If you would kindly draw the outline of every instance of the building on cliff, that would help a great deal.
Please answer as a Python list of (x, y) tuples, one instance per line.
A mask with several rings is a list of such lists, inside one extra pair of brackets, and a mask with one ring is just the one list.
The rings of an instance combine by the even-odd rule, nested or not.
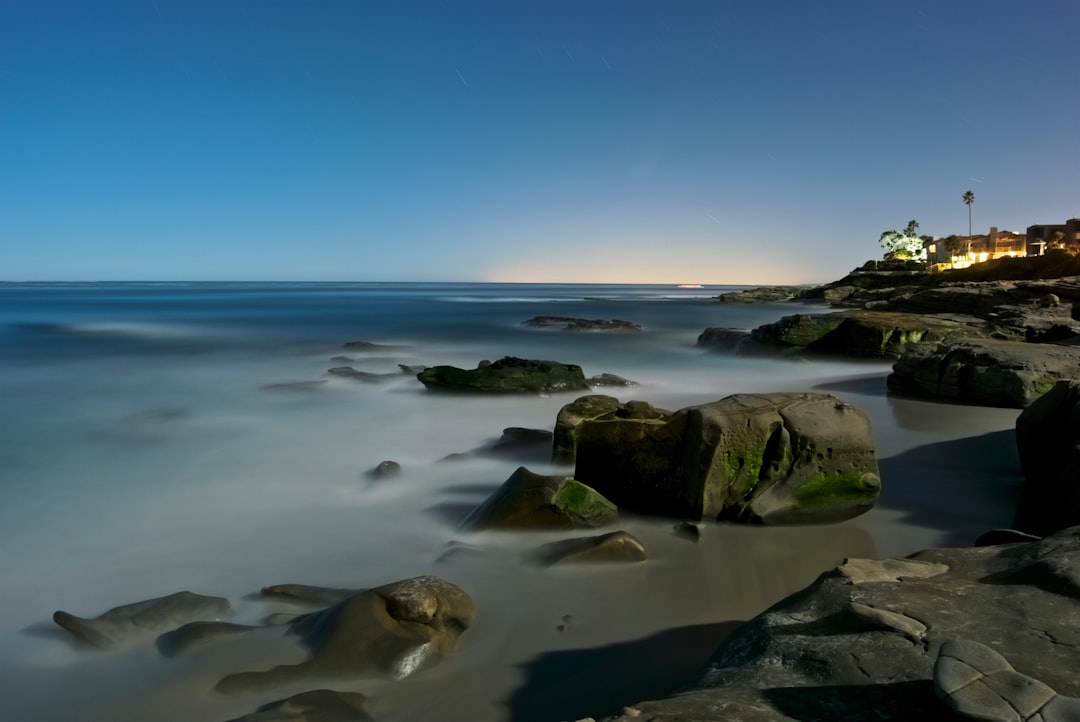
[(1027, 255), (1042, 255), (1046, 250), (1054, 248), (1067, 248), (1080, 249), (1080, 218), (1073, 218), (1068, 220), (1063, 224), (1054, 224), (1050, 225), (1040, 224), (1029, 226), (1026, 231), (1027, 247)]
[(954, 236), (926, 241), (927, 264), (946, 264), (954, 268), (963, 268), (973, 264), (1007, 256), (1012, 257), (1028, 255), (1029, 240), (1026, 235), (991, 227), (989, 234), (979, 234), (968, 236)]

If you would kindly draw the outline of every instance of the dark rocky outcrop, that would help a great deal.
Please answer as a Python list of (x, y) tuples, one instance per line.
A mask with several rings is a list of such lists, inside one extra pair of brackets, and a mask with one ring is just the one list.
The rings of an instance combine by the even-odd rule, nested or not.
[(581, 421), (576, 428), (577, 440), (575, 478), (590, 485), (621, 507), (638, 512), (687, 519), (715, 519), (773, 524), (828, 522), (851, 518), (870, 509), (881, 491), (872, 432), (866, 415), (831, 395), (810, 393), (738, 394), (661, 417), (627, 417), (612, 413)]
[(352, 692), (342, 692), (325, 689), (319, 689), (301, 693), (260, 706), (256, 712), (230, 721), (231, 722), (368, 722), (373, 719), (367, 711), (367, 698), (363, 694)]
[(714, 298), (721, 303), (760, 303), (781, 302), (791, 300), (808, 287), (802, 286), (766, 286), (725, 293)]
[(897, 362), (887, 380), (889, 389), (904, 394), (984, 405), (1023, 408), (1051, 388), (1057, 381), (1075, 377), (1080, 367), (1080, 348), (1057, 345), (983, 339), (978, 341), (958, 340), (910, 348)]
[(636, 323), (619, 319), (605, 320), (595, 320), (558, 316), (537, 316), (522, 323), (523, 326), (546, 328), (555, 328), (572, 331), (627, 331), (636, 332), (641, 330), (641, 326)]
[(533, 557), (540, 563), (546, 565), (596, 563), (616, 563), (641, 562), (647, 559), (646, 550), (639, 540), (625, 531), (617, 531), (594, 537), (584, 537), (558, 541), (542, 546), (534, 552)]
[(1019, 416), (1016, 423), (1017, 448), (1025, 478), (1018, 505), (1014, 526), (1019, 530), (1040, 535), (1052, 533), (1066, 527), (1080, 524), (1080, 380), (1064, 380), (1058, 382), (1045, 394), (1032, 402)]
[(169, 595), (115, 607), (94, 618), (81, 618), (64, 611), (56, 611), (53, 616), (54, 622), (80, 639), (100, 648), (106, 648), (141, 637), (149, 633), (157, 633), (196, 620), (218, 620), (232, 611), (228, 600), (220, 597), (203, 596), (185, 590)]
[(352, 595), (326, 609), (297, 617), (288, 627), (289, 634), (296, 635), (312, 656), (300, 664), (278, 666), (265, 671), (245, 672), (225, 676), (215, 687), (218, 692), (232, 693), (269, 689), (310, 679), (354, 679), (372, 677), (400, 679), (452, 654), (458, 638), (472, 623), (475, 613), (473, 601), (461, 588), (437, 577), (425, 576), (403, 580)]
[(907, 348), (915, 344), (935, 342), (954, 335), (972, 332), (970, 326), (950, 319), (912, 314), (868, 311), (820, 314), (799, 314), (785, 317), (774, 323), (762, 325), (751, 332), (751, 337), (758, 345), (788, 352), (805, 352), (870, 358), (897, 357)]
[[(1068, 710), (1068, 698), (1080, 696), (1080, 538), (1080, 527), (1073, 527), (1036, 542), (965, 549), (928, 550), (902, 560), (849, 560), (802, 591), (785, 599), (741, 627), (723, 642), (692, 689), (670, 699), (636, 704), (610, 720), (677, 720), (692, 722), (791, 720), (898, 720), (950, 718), (949, 706), (935, 692), (935, 667), (941, 655), (970, 659), (971, 642), (1004, 656), (1016, 672), (1053, 690), (1060, 701), (1046, 712)], [(1024, 685), (998, 687), (996, 694), (1024, 698)], [(1028, 719), (1018, 714), (1014, 717), (980, 717), (984, 719)], [(1075, 718), (1067, 716), (1043, 716), (1043, 720)], [(1028, 684), (1027, 691), (1040, 692), (1043, 688)], [(955, 694), (955, 679), (947, 692)]]
[(697, 338), (696, 346), (724, 353), (736, 353), (740, 351), (740, 347), (745, 345), (751, 337), (751, 331), (744, 329), (717, 327), (706, 328)]
[(669, 415), (670, 411), (656, 408), (646, 402), (634, 401), (623, 403), (614, 397), (603, 395), (587, 395), (563, 406), (558, 413), (553, 434), (552, 461), (558, 464), (571, 464), (575, 461), (579, 427), (584, 421), (614, 418), (659, 419)]
[(490, 498), (472, 512), (463, 523), (463, 528), (475, 531), (492, 528), (594, 528), (614, 523), (618, 520), (618, 509), (597, 492), (569, 476), (541, 476), (519, 467)]
[(550, 445), (554, 434), (546, 429), (540, 429), (520, 427), (508, 427), (503, 429), (501, 436), (496, 442), (493, 448), (524, 446), (536, 444), (543, 444)]
[(588, 391), (588, 386), (580, 366), (549, 361), (528, 360), (512, 357), (506, 357), (492, 363), (482, 361), (475, 370), (466, 370), (451, 366), (436, 366), (428, 368), (418, 374), (417, 378), (430, 390), (462, 392), (503, 393), (540, 393), (574, 391)]

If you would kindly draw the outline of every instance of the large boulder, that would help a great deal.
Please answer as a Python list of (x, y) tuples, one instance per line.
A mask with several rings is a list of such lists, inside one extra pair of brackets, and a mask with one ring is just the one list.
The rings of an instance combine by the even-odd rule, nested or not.
[(617, 522), (618, 510), (613, 504), (591, 488), (568, 476), (544, 476), (533, 473), (520, 466), (490, 498), (470, 513), (463, 523), (464, 529), (477, 530), (493, 528), (594, 528)]
[(1033, 402), (1019, 416), (1016, 423), (1017, 448), (1025, 479), (1018, 505), (1014, 527), (1022, 531), (1044, 536), (1066, 527), (1080, 524), (1080, 380), (1064, 380), (1058, 382), (1045, 394)]
[(492, 393), (540, 393), (574, 391), (585, 391), (589, 389), (580, 366), (549, 361), (530, 360), (513, 357), (506, 357), (492, 363), (482, 361), (475, 370), (466, 370), (451, 366), (436, 366), (424, 369), (416, 376), (428, 389), (442, 391), (458, 391)]
[[(693, 688), (669, 699), (635, 704), (611, 720), (679, 720), (698, 722), (798, 720), (881, 720), (952, 719), (947, 703), (939, 699), (945, 678), (934, 670), (940, 656), (955, 656), (960, 639), (1002, 654), (1016, 671), (1066, 697), (1080, 696), (1080, 535), (1079, 526), (1035, 542), (976, 548), (923, 551), (908, 559), (849, 560), (802, 591), (788, 597), (736, 630), (716, 651)], [(1025, 692), (1023, 688), (995, 690), (1002, 696)], [(1013, 717), (976, 717), (982, 719), (1029, 719), (1019, 714)], [(1046, 716), (1041, 719), (1076, 719), (1068, 716)]]
[(604, 395), (594, 394), (581, 397), (570, 403), (563, 406), (558, 413), (553, 434), (552, 462), (559, 464), (573, 464), (575, 460), (578, 432), (581, 423), (588, 420), (616, 418), (657, 419), (670, 415), (670, 411), (656, 408), (646, 402), (634, 401), (623, 403), (614, 397)]
[(270, 689), (316, 679), (405, 678), (423, 667), (452, 655), (458, 637), (472, 624), (475, 614), (474, 603), (462, 588), (432, 575), (403, 580), (351, 595), (323, 610), (299, 616), (288, 625), (289, 634), (299, 636), (302, 645), (312, 653), (308, 659), (298, 664), (281, 665), (268, 670), (231, 674), (220, 680), (215, 689), (220, 692), (231, 693)]
[(887, 381), (890, 390), (905, 394), (991, 406), (1023, 408), (1050, 389), (1057, 381), (1075, 377), (1080, 367), (1080, 348), (1056, 345), (986, 339), (977, 341), (954, 340), (933, 345), (910, 347), (896, 363)]
[(872, 508), (881, 489), (873, 436), (866, 414), (830, 395), (813, 393), (738, 394), (707, 404), (690, 407), (660, 418), (601, 417), (581, 423), (578, 432), (575, 478), (594, 488), (624, 509), (685, 519), (715, 519), (772, 524), (831, 522), (854, 517)]

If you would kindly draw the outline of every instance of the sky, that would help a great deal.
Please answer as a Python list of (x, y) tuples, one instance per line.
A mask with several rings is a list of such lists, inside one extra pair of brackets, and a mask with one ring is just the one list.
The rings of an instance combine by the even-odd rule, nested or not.
[(916, 218), (921, 233), (937, 236), (968, 233), (964, 191), (973, 191), (972, 230), (1015, 229), (1080, 216), (1080, 2), (1073, 0), (340, 0), (0, 0), (0, 281), (91, 280), (455, 281), (744, 284), (825, 282), (881, 254), (877, 237)]

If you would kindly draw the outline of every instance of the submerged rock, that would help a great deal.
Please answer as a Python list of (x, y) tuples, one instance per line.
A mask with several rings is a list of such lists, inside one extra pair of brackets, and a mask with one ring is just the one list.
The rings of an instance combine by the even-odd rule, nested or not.
[(772, 524), (832, 522), (854, 517), (872, 508), (881, 490), (870, 422), (862, 412), (830, 395), (809, 393), (739, 394), (657, 418), (626, 418), (613, 414), (582, 421), (577, 431), (576, 479), (591, 486), (620, 506), (642, 513), (686, 519), (715, 519)]
[(159, 652), (166, 657), (173, 657), (188, 651), (190, 648), (224, 638), (230, 637), (259, 628), (255, 626), (213, 621), (208, 622), (198, 621), (185, 624), (176, 629), (160, 635), (155, 642)]
[(327, 689), (320, 689), (301, 693), (263, 705), (254, 713), (233, 720), (229, 722), (368, 722), (373, 719), (367, 711), (367, 698), (363, 694), (352, 692), (340, 692)]
[(463, 523), (463, 528), (471, 530), (494, 528), (593, 528), (613, 523), (619, 518), (617, 508), (594, 490), (568, 476), (540, 476), (520, 466), (490, 498), (472, 512)]
[(590, 388), (605, 387), (614, 387), (627, 388), (637, 386), (637, 382), (629, 380), (617, 375), (608, 373), (603, 373), (593, 376), (587, 379), (587, 383)]
[(640, 331), (642, 326), (633, 322), (615, 319), (611, 320), (595, 320), (557, 316), (537, 316), (522, 323), (522, 325), (533, 327), (554, 328), (573, 331)]
[(169, 595), (115, 607), (94, 618), (81, 618), (64, 611), (56, 611), (53, 616), (54, 622), (77, 637), (99, 648), (107, 648), (147, 634), (177, 627), (188, 622), (199, 620), (217, 620), (231, 612), (230, 603), (225, 598), (205, 596), (186, 591), (182, 591)]
[(260, 591), (260, 595), (266, 598), (275, 599), (312, 606), (327, 606), (336, 604), (362, 591), (362, 589), (327, 587), (297, 584), (279, 584), (263, 587)]
[(512, 357), (506, 357), (493, 363), (481, 362), (476, 369), (466, 370), (451, 366), (437, 366), (428, 368), (418, 374), (417, 378), (430, 390), (493, 393), (541, 393), (571, 391), (588, 391), (588, 386), (580, 366), (549, 361), (528, 360)]
[(334, 367), (327, 370), (328, 375), (351, 379), (369, 383), (379, 383), (401, 379), (406, 374), (402, 371), (383, 373), (377, 373), (362, 371), (356, 369), (350, 366), (342, 366), (340, 367)]
[(460, 635), (472, 624), (475, 614), (474, 603), (462, 588), (431, 575), (403, 580), (354, 594), (323, 610), (300, 616), (289, 625), (289, 633), (300, 637), (301, 644), (312, 652), (310, 658), (299, 664), (277, 666), (266, 671), (244, 672), (226, 676), (214, 687), (218, 692), (232, 693), (269, 689), (317, 678), (352, 679), (375, 677), (399, 679), (409, 676), (425, 666), (450, 656)]
[(395, 351), (408, 350), (410, 346), (402, 345), (384, 344), (365, 341), (353, 341), (343, 344), (345, 349), (356, 352), (372, 352)]
[(617, 563), (640, 562), (647, 560), (647, 554), (641, 542), (626, 531), (617, 531), (594, 537), (584, 537), (559, 541), (544, 545), (535, 551), (533, 556), (536, 560), (545, 565), (592, 563)]
[(391, 460), (384, 460), (368, 471), (367, 476), (374, 480), (380, 480), (395, 477), (400, 475), (402, 468), (398, 462)]

